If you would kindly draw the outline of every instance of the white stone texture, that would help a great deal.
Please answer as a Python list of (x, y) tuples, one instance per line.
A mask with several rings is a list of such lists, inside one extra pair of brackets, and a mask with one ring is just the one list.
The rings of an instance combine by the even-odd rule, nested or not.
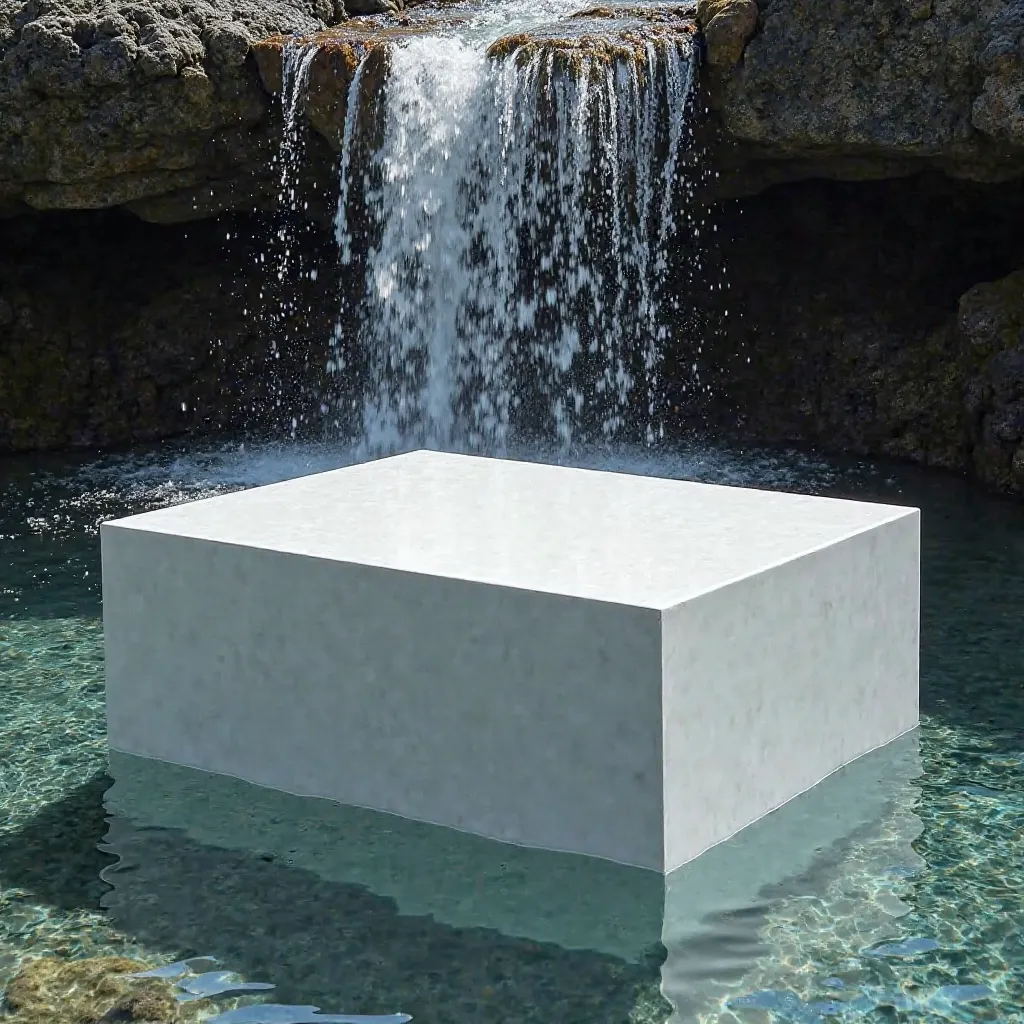
[(113, 749), (233, 776), (291, 793), (324, 797), (529, 846), (588, 854), (667, 873), (857, 758), (913, 728), (918, 721), (919, 515), (915, 509), (426, 452), (415, 453), (106, 523), (102, 528), (109, 743)]

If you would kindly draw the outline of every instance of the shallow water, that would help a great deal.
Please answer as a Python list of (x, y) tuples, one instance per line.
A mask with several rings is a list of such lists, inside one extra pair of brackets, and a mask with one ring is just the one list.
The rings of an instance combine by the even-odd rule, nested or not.
[(518, 454), (636, 472), (859, 496), (915, 504), (923, 508), (922, 729), (900, 760), (829, 784), (782, 819), (672, 880), (663, 921), (657, 892), (630, 871), (406, 830), (250, 787), (113, 766), (113, 789), (104, 745), (98, 525), (104, 518), (343, 465), (346, 451), (293, 446), (156, 449), (99, 460), (37, 459), (0, 461), (0, 942), (0, 986), (27, 955), (127, 953), (158, 963), (201, 954), (217, 956), (223, 969), (279, 985), (272, 999), (352, 1013), (408, 1012), (421, 1020), (664, 1021), (674, 1003), (680, 1020), (746, 1021), (843, 1019), (1024, 1021), (1024, 691), (1024, 506), (982, 495), (957, 480), (874, 466), (696, 447), (653, 453), (616, 449)]

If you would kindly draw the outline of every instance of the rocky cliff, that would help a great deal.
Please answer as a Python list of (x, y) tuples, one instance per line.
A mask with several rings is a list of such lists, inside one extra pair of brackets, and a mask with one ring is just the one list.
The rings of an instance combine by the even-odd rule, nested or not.
[[(250, 53), (252, 44), (280, 33), (313, 33), (348, 16), (338, 0), (0, 0), (0, 209), (89, 209), (123, 205), (147, 220), (180, 220), (203, 217), (227, 209), (250, 209), (274, 195), (270, 168), (277, 114)], [(971, 180), (1002, 181), (1024, 175), (1024, 0), (700, 0), (696, 12), (707, 33), (706, 95), (720, 130), (718, 157), (724, 190), (734, 195), (780, 181), (819, 176), (862, 179), (912, 174), (928, 168)], [(399, 0), (348, 0), (351, 9), (387, 9)]]

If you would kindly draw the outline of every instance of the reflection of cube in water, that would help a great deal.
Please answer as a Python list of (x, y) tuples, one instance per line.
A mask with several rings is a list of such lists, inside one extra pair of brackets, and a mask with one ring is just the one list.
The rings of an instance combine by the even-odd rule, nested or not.
[(589, 854), (667, 872), (815, 784), (846, 762), (902, 734), (918, 722), (919, 514), (912, 509), (495, 460), (419, 452), (107, 523), (102, 529), (109, 743), (115, 749), (227, 774), (293, 793), (322, 796), (530, 846)]
[[(109, 817), (104, 849), (120, 863), (103, 877), (113, 887), (102, 903), (118, 929), (139, 935), (162, 921), (162, 935), (191, 935), (198, 904), (206, 917), (205, 935), (237, 936), (208, 949), (271, 947), (255, 958), (264, 969), (301, 972), (303, 998), (325, 999), (324, 991), (306, 991), (310, 982), (309, 935), (313, 929), (328, 973), (373, 947), (383, 964), (404, 965), (416, 976), (424, 950), (441, 943), (451, 964), (444, 973), (451, 981), (459, 967), (476, 972), (482, 944), (510, 936), (547, 945), (550, 968), (593, 1006), (595, 974), (556, 954), (554, 946), (639, 964), (663, 943), (669, 955), (661, 970), (671, 998), (694, 999), (696, 981), (721, 978), (723, 959), (734, 974), (746, 955), (761, 957), (765, 914), (773, 900), (793, 895), (840, 899), (873, 941), (880, 919), (891, 921), (892, 903), (848, 900), (849, 886), (833, 887), (836, 878), (858, 873), (854, 887), (868, 892), (878, 871), (922, 866), (911, 845), (923, 828), (913, 809), (920, 794), (913, 781), (921, 774), (917, 730), (833, 773), (828, 779), (664, 878), (653, 872), (596, 858), (511, 846), (450, 829), (317, 798), (298, 797), (225, 776), (112, 751), (108, 771), (114, 782), (103, 798)], [(230, 886), (209, 885), (210, 878), (231, 877)], [(502, 955), (524, 949), (513, 943)]]

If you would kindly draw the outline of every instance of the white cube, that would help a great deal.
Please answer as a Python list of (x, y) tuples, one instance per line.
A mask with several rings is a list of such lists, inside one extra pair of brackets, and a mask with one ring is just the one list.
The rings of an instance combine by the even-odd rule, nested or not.
[(814, 785), (844, 764), (912, 729), (918, 723), (919, 515), (916, 509), (438, 453), (417, 452), (105, 523), (102, 542), (109, 745), (114, 749), (237, 777), (290, 793), (328, 798), (528, 846), (585, 854), (667, 873)]

